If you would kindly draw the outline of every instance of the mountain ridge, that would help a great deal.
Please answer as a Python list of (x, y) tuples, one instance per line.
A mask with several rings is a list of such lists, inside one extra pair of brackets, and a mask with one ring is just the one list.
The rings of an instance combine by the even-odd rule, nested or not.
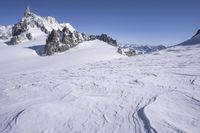
[(112, 38), (106, 34), (96, 35), (87, 35), (84, 33), (79, 32), (69, 23), (60, 23), (53, 17), (48, 16), (46, 17), (42, 17), (35, 14), (30, 10), (29, 6), (27, 6), (26, 11), (25, 9), (24, 15), (20, 20), (20, 21), (15, 24), (11, 26), (5, 27), (5, 26), (0, 27), (0, 38), (3, 40), (7, 40), (6, 44), (13, 45), (19, 44), (25, 41), (32, 40), (38, 37), (39, 36), (46, 36), (47, 39), (46, 44), (44, 51), (44, 54), (49, 55), (51, 55), (58, 52), (63, 52), (77, 45), (82, 42), (97, 39), (105, 42), (113, 46), (117, 47), (117, 41)]
[(184, 45), (182, 46), (187, 45), (193, 45), (200, 44), (200, 29), (198, 30), (197, 30), (196, 34), (194, 36), (187, 40), (177, 45)]

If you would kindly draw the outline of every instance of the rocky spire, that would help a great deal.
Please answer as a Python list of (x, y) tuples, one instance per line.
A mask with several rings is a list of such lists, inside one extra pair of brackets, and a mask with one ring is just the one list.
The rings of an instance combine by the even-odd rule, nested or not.
[(31, 14), (29, 6), (27, 6), (25, 11), (24, 16), (27, 17), (31, 15)]

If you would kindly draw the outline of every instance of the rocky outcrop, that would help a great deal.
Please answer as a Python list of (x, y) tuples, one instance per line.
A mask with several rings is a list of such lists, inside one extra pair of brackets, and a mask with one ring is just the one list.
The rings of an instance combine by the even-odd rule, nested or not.
[(29, 40), (33, 40), (31, 39), (33, 38), (31, 33), (27, 33), (26, 36)]
[(32, 37), (30, 33), (26, 33), (27, 31), (27, 25), (26, 21), (20, 21), (19, 23), (15, 24), (12, 28), (12, 35), (11, 39), (9, 43), (12, 45), (17, 45), (15, 44), (21, 43), (21, 41), (26, 39), (27, 37), (30, 41), (32, 38)]
[(129, 56), (133, 56), (136, 55), (136, 51), (132, 49), (128, 48), (126, 48), (118, 47), (118, 48), (117, 52), (123, 55)]
[(102, 34), (99, 36), (97, 36), (97, 39), (101, 40), (108, 43), (109, 44), (115, 46), (117, 46), (117, 41), (110, 37), (106, 34)]
[(78, 39), (74, 37), (76, 36), (66, 27), (64, 27), (61, 33), (60, 40), (61, 43), (68, 45), (70, 45), (70, 47), (74, 47), (72, 46), (76, 44), (76, 39)]
[(15, 45), (21, 43), (21, 39), (22, 40), (20, 36), (15, 36), (13, 37), (12, 37), (9, 43), (12, 45)]
[(79, 33), (78, 31), (71, 32), (68, 27), (65, 27), (61, 30), (53, 30), (49, 35), (47, 39), (45, 48), (44, 53), (47, 55), (51, 55), (57, 52), (62, 52), (67, 50), (76, 46), (80, 43), (84, 41), (88, 41), (97, 39), (105, 42), (113, 46), (117, 46), (117, 41), (113, 39), (105, 34), (99, 35), (93, 35), (87, 36), (87, 35), (83, 33)]
[(53, 30), (49, 35), (46, 41), (45, 49), (44, 53), (47, 55), (51, 55), (55, 53), (56, 52), (58, 52), (59, 46), (59, 38), (58, 34), (56, 30)]
[(26, 22), (25, 21), (21, 21), (23, 22), (20, 22), (16, 24), (12, 27), (12, 36), (17, 36), (25, 32), (26, 32), (27, 28)]
[(106, 34), (102, 34), (100, 35), (91, 35), (90, 38), (92, 40), (97, 39), (105, 42), (113, 46), (117, 46), (117, 41), (112, 38)]
[(80, 43), (84, 41), (86, 41), (90, 38), (87, 35), (80, 33), (76, 31), (72, 32), (68, 29), (70, 28), (65, 27), (61, 30), (63, 31), (57, 30), (52, 30), (52, 31), (47, 38), (45, 47), (44, 52), (47, 55), (51, 55), (57, 52), (62, 52), (67, 50), (78, 45)]

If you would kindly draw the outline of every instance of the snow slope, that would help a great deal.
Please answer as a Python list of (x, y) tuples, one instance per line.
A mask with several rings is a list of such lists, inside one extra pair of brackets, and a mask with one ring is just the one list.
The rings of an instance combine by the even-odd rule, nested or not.
[(118, 53), (117, 52), (117, 48), (110, 45), (104, 42), (97, 40), (92, 41), (88, 41), (81, 43), (77, 46), (74, 48), (67, 51), (50, 57), (48, 56), (42, 56), (46, 39), (46, 38), (45, 34), (39, 38), (36, 38), (32, 41), (28, 41), (24, 42), (19, 45), (17, 45), (9, 46), (4, 44), (0, 44), (0, 71), (1, 69), (0, 74), (13, 73), (15, 73), (23, 71), (34, 71), (44, 69), (49, 69), (62, 68), (68, 66), (79, 65), (87, 63), (95, 62), (103, 60), (108, 60), (118, 58), (123, 58), (126, 56), (123, 56)]
[[(200, 45), (186, 46), (178, 46), (150, 54), (136, 56), (129, 58), (124, 58), (112, 52), (114, 48), (99, 41), (86, 42), (75, 48), (61, 54), (49, 57), (45, 57), (37, 56), (33, 49), (25, 48), (33, 44), (27, 44), (10, 47), (0, 44), (0, 133), (78, 133), (139, 133), (199, 133), (200, 129), (200, 56)], [(114, 58), (121, 58), (119, 59), (110, 60)]]

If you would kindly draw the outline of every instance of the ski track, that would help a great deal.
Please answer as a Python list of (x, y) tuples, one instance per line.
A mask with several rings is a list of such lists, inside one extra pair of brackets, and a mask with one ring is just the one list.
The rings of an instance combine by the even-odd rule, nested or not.
[[(200, 47), (190, 46), (192, 47), (180, 47), (172, 48), (152, 54), (143, 55), (124, 59), (117, 59), (109, 61), (103, 61), (95, 63), (87, 64), (80, 66), (74, 66), (61, 69), (48, 71), (42, 70), (37, 70), (24, 73), (16, 73), (0, 76), (0, 133), (54, 133), (67, 132), (78, 133), (76, 132), (90, 133), (144, 133), (173, 132), (182, 133), (189, 132), (198, 133), (200, 130), (198, 124), (200, 124), (200, 98), (199, 100), (200, 92)], [(187, 111), (191, 111), (192, 115), (182, 113), (178, 112), (174, 113), (175, 110), (173, 104), (180, 107), (187, 106)], [(170, 116), (175, 114), (193, 123), (184, 122), (179, 123)], [(177, 98), (181, 99), (172, 104), (170, 100)], [(160, 112), (162, 112), (162, 117), (158, 117)], [(189, 128), (185, 127), (188, 123)], [(191, 63), (192, 60), (196, 63)]]

